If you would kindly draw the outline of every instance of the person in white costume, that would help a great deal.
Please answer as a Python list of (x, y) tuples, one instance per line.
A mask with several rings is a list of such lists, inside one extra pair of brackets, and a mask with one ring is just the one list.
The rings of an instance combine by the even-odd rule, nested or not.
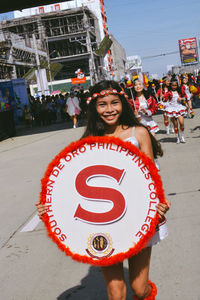
[(185, 143), (184, 132), (184, 117), (187, 113), (187, 110), (185, 106), (180, 103), (185, 100), (184, 96), (183, 98), (179, 89), (178, 83), (176, 78), (172, 78), (170, 85), (170, 91), (164, 94), (164, 98), (168, 103), (168, 104), (165, 109), (165, 114), (170, 117), (173, 123), (175, 132), (177, 137), (177, 144), (181, 143), (179, 142)]
[(80, 114), (81, 110), (80, 106), (79, 105), (79, 99), (76, 97), (75, 96), (74, 92), (71, 91), (66, 103), (66, 111), (69, 115), (73, 122), (73, 128), (77, 128), (77, 116)]
[(185, 99), (187, 110), (187, 114), (188, 118), (190, 115), (192, 119), (194, 116), (194, 114), (192, 106), (192, 101), (194, 97), (194, 96), (190, 91), (190, 87), (192, 86), (191, 82), (189, 85), (188, 77), (185, 75), (184, 74), (181, 78), (181, 92), (183, 97), (185, 97)]

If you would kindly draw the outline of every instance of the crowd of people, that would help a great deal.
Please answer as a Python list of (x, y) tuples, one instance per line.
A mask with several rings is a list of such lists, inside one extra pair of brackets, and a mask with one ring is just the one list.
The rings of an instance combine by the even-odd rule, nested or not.
[(196, 77), (192, 74), (184, 74), (178, 75), (173, 75), (163, 76), (163, 78), (159, 80), (154, 79), (145, 81), (138, 76), (134, 76), (131, 80), (127, 78), (121, 83), (121, 87), (125, 90), (129, 98), (129, 102), (138, 120), (149, 129), (154, 136), (159, 130), (158, 124), (154, 121), (153, 116), (159, 109), (163, 114), (163, 120), (166, 132), (166, 134), (176, 133), (176, 143), (185, 143), (184, 130), (184, 118), (194, 118), (194, 113), (193, 108), (199, 99), (200, 89), (200, 74)]
[[(140, 76), (124, 77), (119, 84), (126, 94), (128, 101), (132, 108), (133, 112), (139, 121), (148, 128), (150, 132), (154, 135), (161, 129), (155, 121), (153, 115), (159, 111), (163, 113), (163, 121), (166, 132), (166, 134), (175, 133), (177, 138), (176, 143), (185, 143), (184, 130), (184, 118), (194, 118), (193, 106), (198, 102), (200, 91), (200, 74), (196, 77), (192, 74), (184, 74), (178, 75), (169, 75), (163, 76), (161, 80), (154, 79), (150, 80)], [(90, 91), (82, 88), (77, 91), (71, 90), (63, 95), (62, 93), (56, 95), (36, 97), (31, 96), (29, 100), (30, 105), (24, 107), (24, 118), (27, 126), (45, 126), (57, 122), (71, 121), (72, 127), (77, 129), (79, 121), (84, 122), (87, 111), (87, 99)]]
[[(87, 92), (82, 89), (79, 91), (72, 91), (68, 92), (63, 95), (62, 93), (56, 95), (52, 95), (46, 96), (42, 95), (41, 97), (37, 96), (37, 97), (30, 96), (29, 101), (29, 106), (25, 105), (24, 108), (24, 119), (27, 126), (44, 126), (59, 122), (69, 121), (71, 119), (73, 122), (73, 128), (77, 127), (77, 119), (83, 119), (86, 112), (86, 106)], [(74, 102), (75, 106), (72, 106)]]

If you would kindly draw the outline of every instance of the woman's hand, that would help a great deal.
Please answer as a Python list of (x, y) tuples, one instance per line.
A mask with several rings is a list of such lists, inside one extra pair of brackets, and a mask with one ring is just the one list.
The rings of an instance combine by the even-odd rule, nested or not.
[(147, 115), (148, 114), (145, 108), (140, 108), (140, 110), (143, 114)]
[(165, 203), (160, 203), (156, 206), (158, 215), (159, 215), (159, 220), (161, 221), (163, 220), (166, 213), (170, 208), (171, 206), (171, 202), (166, 199), (165, 198)]
[(37, 207), (38, 213), (39, 218), (42, 219), (43, 215), (47, 212), (48, 208), (44, 205), (39, 202), (41, 201), (39, 201), (34, 205)]
[(180, 97), (176, 100), (180, 102), (184, 100), (184, 98), (182, 97)]
[(136, 110), (134, 110), (134, 114), (137, 119), (139, 116), (138, 111)]

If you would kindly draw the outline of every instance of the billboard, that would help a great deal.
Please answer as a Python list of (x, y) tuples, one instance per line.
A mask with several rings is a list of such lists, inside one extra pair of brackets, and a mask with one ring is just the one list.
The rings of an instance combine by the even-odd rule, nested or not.
[(181, 64), (183, 65), (194, 64), (198, 63), (198, 51), (196, 38), (194, 37), (195, 38), (182, 39), (178, 41), (179, 45), (180, 56), (181, 60)]
[(113, 42), (109, 35), (106, 35), (102, 41), (101, 42), (98, 49), (95, 52), (96, 55), (100, 56), (105, 57), (105, 56), (108, 52), (108, 51), (110, 48)]
[(127, 57), (126, 65), (126, 69), (131, 71), (138, 70), (142, 70), (142, 61), (140, 56), (136, 55), (135, 56), (131, 56)]

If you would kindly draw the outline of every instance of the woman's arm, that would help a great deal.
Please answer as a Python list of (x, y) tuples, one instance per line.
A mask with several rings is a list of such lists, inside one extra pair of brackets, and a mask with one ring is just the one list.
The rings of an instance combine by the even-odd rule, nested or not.
[[(140, 149), (140, 151), (144, 153), (153, 161), (154, 161), (154, 159), (152, 145), (150, 136), (148, 132), (145, 128), (141, 126), (137, 126), (135, 129), (135, 136), (139, 143)], [(169, 209), (171, 205), (171, 203), (166, 199), (165, 198), (165, 203), (160, 203), (156, 206), (160, 221), (161, 220), (163, 220), (164, 216)]]
[(165, 93), (163, 97), (164, 102), (170, 101), (172, 99), (173, 95), (171, 91), (169, 91)]
[(158, 107), (157, 103), (154, 97), (152, 96), (150, 96), (149, 99), (147, 99), (148, 106), (147, 113), (148, 116), (151, 116), (157, 112), (158, 108)]
[(150, 136), (147, 129), (142, 126), (138, 126), (136, 127), (135, 128), (135, 136), (138, 141), (140, 149), (140, 151), (145, 153), (152, 161), (154, 160), (153, 153), (152, 145), (151, 141)]

